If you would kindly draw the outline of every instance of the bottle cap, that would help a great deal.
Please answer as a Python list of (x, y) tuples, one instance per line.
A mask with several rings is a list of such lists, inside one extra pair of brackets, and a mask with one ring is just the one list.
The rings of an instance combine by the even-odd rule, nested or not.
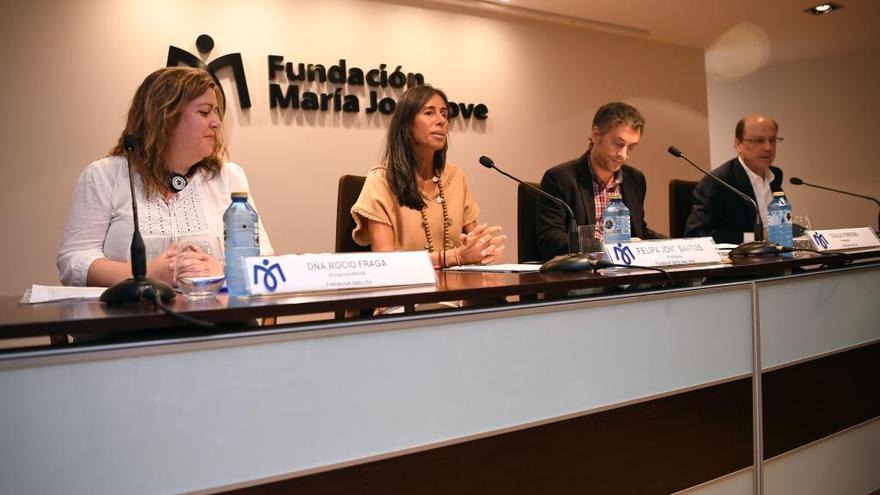
[(785, 195), (784, 191), (776, 191), (778, 192), (773, 192), (773, 197), (780, 197)]
[(246, 192), (233, 192), (231, 193), (231, 197), (234, 201), (234, 199), (245, 199), (245, 201), (248, 197), (248, 193)]
[(622, 199), (622, 195), (618, 192), (614, 192), (613, 194), (612, 192), (609, 196), (610, 199)]

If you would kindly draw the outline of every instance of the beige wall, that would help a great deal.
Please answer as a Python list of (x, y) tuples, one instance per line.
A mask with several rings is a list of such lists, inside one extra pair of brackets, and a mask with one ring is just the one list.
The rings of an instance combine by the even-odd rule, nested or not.
[[(484, 221), (502, 224), (511, 236), (506, 261), (515, 261), (515, 184), (477, 165), (479, 155), (491, 155), (502, 168), (525, 179), (538, 180), (545, 168), (583, 153), (592, 113), (603, 102), (622, 99), (638, 107), (647, 116), (647, 130), (632, 160), (648, 177), (647, 221), (657, 230), (667, 231), (667, 181), (674, 177), (695, 177), (695, 173), (664, 153), (672, 142), (687, 150), (693, 158), (708, 162), (709, 148), (703, 52), (633, 38), (528, 21), (498, 19), (360, 0), (282, 1), (80, 0), (21, 2), (5, 9), (0, 25), (4, 55), (2, 139), (3, 231), (11, 235), (0, 247), (4, 273), (0, 294), (19, 294), (33, 283), (58, 284), (55, 257), (70, 195), (78, 175), (87, 164), (103, 155), (119, 134), (127, 106), (136, 87), (146, 74), (164, 64), (169, 44), (195, 53), (195, 36), (208, 32), (217, 44), (210, 58), (233, 52), (242, 52), (254, 107), (244, 114), (232, 105), (226, 121), (232, 159), (244, 166), (277, 252), (330, 251), (333, 247), (337, 178), (343, 174), (364, 174), (377, 160), (388, 118), (358, 113), (354, 118), (290, 111), (275, 113), (269, 111), (266, 55), (275, 54), (297, 62), (335, 64), (340, 57), (365, 70), (384, 63), (424, 74), (428, 82), (445, 89), (453, 100), (488, 104), (490, 118), (482, 125), (456, 125), (451, 136), (450, 160), (464, 168), (474, 187)], [(223, 82), (228, 95), (233, 86)]]
[(784, 142), (778, 146), (776, 164), (783, 169), (785, 178), (784, 188), (796, 214), (810, 214), (815, 228), (831, 228), (861, 226), (877, 227), (878, 206), (869, 201), (791, 184), (787, 180), (794, 175), (808, 182), (876, 197), (880, 196), (880, 169), (877, 165), (876, 146), (880, 100), (876, 89), (880, 86), (880, 53), (858, 53), (844, 56), (783, 64), (764, 68), (743, 78), (731, 81), (720, 81), (710, 77), (707, 82), (709, 105), (712, 166), (717, 166), (735, 156), (733, 145), (735, 123), (746, 113), (755, 111), (766, 113), (777, 119)]

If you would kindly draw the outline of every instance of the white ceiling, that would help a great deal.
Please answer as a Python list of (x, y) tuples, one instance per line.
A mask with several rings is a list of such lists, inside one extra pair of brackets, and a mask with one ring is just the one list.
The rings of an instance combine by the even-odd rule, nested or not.
[(399, 0), (394, 3), (427, 4), (459, 10), (479, 11), (494, 16), (510, 16), (577, 26), (588, 29), (598, 29), (680, 45), (708, 50), (730, 48), (731, 43), (759, 43), (764, 45), (766, 64), (823, 57), (836, 54), (880, 50), (880, 34), (877, 29), (880, 22), (880, 0), (835, 0), (845, 7), (820, 17), (802, 12), (816, 4), (819, 0), (512, 0), (505, 2), (498, 0), (412, 0), (408, 2)]

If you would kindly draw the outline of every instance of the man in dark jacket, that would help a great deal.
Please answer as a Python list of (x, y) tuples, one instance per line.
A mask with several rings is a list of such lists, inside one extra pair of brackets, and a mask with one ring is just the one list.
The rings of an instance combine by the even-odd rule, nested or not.
[[(772, 199), (773, 192), (780, 191), (783, 177), (782, 170), (772, 165), (775, 159), (777, 144), (783, 140), (778, 135), (778, 123), (771, 118), (758, 114), (750, 114), (739, 121), (735, 129), (735, 147), (739, 155), (711, 172), (714, 175), (755, 200), (758, 205), (763, 224), (767, 225), (767, 208)], [(712, 236), (716, 242), (738, 244), (751, 239), (755, 222), (754, 207), (709, 177), (704, 177), (695, 188), (693, 206), (685, 228), (685, 237)]]
[[(609, 196), (616, 192), (620, 193), (624, 202), (630, 210), (632, 236), (647, 239), (662, 238), (666, 237), (647, 227), (644, 210), (646, 183), (644, 175), (632, 166), (625, 164), (629, 155), (639, 142), (645, 123), (644, 119), (634, 107), (624, 103), (616, 102), (606, 104), (598, 109), (593, 119), (589, 147), (585, 154), (578, 158), (558, 165), (546, 171), (541, 182), (541, 189), (563, 200), (572, 208), (577, 225), (602, 224), (604, 209), (610, 201)], [(539, 198), (536, 231), (538, 243), (543, 259), (547, 260), (557, 255), (569, 253), (567, 211), (561, 206), (545, 198)], [(600, 249), (599, 241), (595, 240), (586, 250), (593, 251)], [(601, 230), (596, 234), (601, 237)]]

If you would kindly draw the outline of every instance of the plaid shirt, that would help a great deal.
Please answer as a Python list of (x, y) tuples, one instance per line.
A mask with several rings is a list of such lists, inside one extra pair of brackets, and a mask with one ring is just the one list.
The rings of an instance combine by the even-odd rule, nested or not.
[(620, 185), (622, 181), (622, 175), (619, 169), (612, 177), (608, 184), (602, 184), (594, 174), (593, 179), (593, 191), (596, 223), (596, 234), (599, 239), (603, 238), (604, 232), (603, 226), (604, 220), (604, 212), (610, 201), (610, 195), (613, 193), (620, 193)]

